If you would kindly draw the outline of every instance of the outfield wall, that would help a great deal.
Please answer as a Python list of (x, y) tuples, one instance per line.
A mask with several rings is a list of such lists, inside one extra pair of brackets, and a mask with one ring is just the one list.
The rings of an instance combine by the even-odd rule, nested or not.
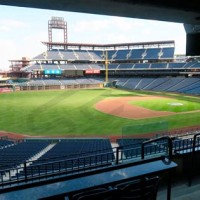
[(101, 84), (73, 84), (69, 85), (50, 85), (34, 86), (20, 86), (20, 91), (25, 91), (42, 90), (57, 90), (74, 89), (80, 89), (97, 88), (101, 88), (104, 86)]

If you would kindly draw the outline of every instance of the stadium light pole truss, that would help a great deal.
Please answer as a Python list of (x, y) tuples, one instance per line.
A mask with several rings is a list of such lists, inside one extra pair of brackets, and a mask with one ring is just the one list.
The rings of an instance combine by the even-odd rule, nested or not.
[[(63, 20), (65, 19), (61, 17), (52, 17), (51, 20), (48, 21), (48, 31), (49, 41), (51, 44), (52, 40), (52, 29), (63, 29), (64, 35), (64, 43), (67, 43), (67, 22)], [(49, 45), (49, 50), (53, 49), (52, 48), (52, 45)], [(67, 46), (65, 44), (64, 49), (67, 50)]]

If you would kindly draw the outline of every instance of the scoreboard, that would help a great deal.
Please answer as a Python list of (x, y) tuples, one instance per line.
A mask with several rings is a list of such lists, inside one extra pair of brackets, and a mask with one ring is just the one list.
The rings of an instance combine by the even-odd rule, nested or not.
[(50, 70), (44, 70), (44, 74), (47, 75), (61, 75), (62, 74), (62, 70), (54, 69), (56, 70), (52, 69)]

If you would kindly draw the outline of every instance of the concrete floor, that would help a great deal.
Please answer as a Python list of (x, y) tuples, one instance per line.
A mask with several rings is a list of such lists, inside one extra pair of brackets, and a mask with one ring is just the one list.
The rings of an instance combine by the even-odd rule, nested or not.
[[(200, 200), (200, 178), (196, 179), (193, 180), (192, 184), (193, 185), (189, 187), (187, 183), (187, 180), (176, 182), (178, 183), (173, 183), (172, 186), (171, 200)], [(163, 200), (167, 199), (166, 191), (166, 187), (162, 187), (164, 188), (159, 188), (157, 196), (157, 200)]]

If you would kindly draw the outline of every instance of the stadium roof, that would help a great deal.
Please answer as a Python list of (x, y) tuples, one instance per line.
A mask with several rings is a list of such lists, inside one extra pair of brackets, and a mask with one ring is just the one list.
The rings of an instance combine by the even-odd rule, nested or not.
[(160, 41), (144, 42), (130, 43), (126, 43), (108, 44), (94, 44), (74, 43), (70, 43), (52, 42), (41, 42), (45, 45), (50, 46), (54, 46), (71, 47), (87, 47), (96, 48), (94, 47), (101, 48), (108, 48), (123, 47), (127, 47), (125, 48), (132, 47), (141, 47), (143, 48), (149, 46), (158, 46), (156, 47), (165, 46), (175, 46), (175, 42), (174, 40), (170, 40), (168, 41)]
[(200, 24), (200, 5), (199, 0), (182, 1), (178, 0), (172, 0), (174, 1), (166, 0), (161, 1), (157, 0), (55, 0), (44, 0), (40, 1), (34, 0), (0, 0), (0, 4), (5, 5), (9, 5), (16, 6), (37, 8), (57, 10), (69, 11), (89, 13), (98, 14), (120, 16), (135, 18), (150, 19), (165, 21), (177, 22), (189, 24)]

